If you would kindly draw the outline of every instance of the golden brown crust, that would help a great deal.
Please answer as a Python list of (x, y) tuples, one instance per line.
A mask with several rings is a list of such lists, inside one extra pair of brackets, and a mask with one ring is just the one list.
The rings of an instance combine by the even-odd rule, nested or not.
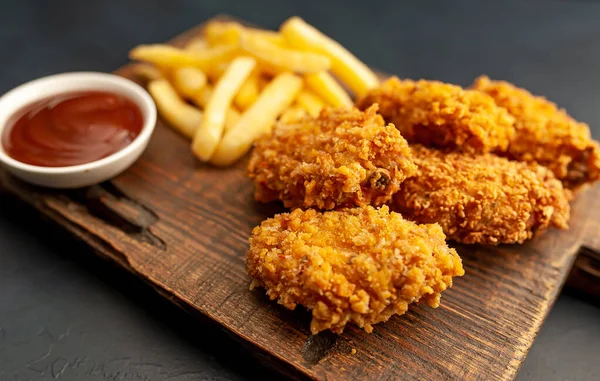
[(312, 311), (311, 330), (313, 334), (326, 329), (341, 333), (347, 323), (352, 322), (371, 333), (373, 324), (388, 320), (392, 315), (405, 313), (410, 303), (424, 301), (433, 307), (438, 307), (442, 291), (452, 286), (452, 277), (464, 275), (461, 261), (456, 251), (446, 246), (444, 233), (437, 224), (419, 225), (404, 219), (384, 206), (379, 209), (370, 207), (345, 209), (321, 213), (311, 209), (304, 211), (300, 209), (278, 215), (265, 221), (253, 230), (245, 268), (254, 279), (253, 286), (259, 285), (265, 288), (270, 298), (293, 310), (299, 303)]
[(394, 197), (393, 208), (406, 217), (420, 223), (436, 222), (441, 225), (448, 238), (459, 242), (491, 244), (508, 243), (520, 243), (550, 226), (567, 229), (570, 212), (570, 207), (562, 185), (549, 170), (542, 166), (513, 161), (490, 154), (476, 156), (458, 153), (444, 153), (417, 145), (412, 147), (414, 160), (418, 167), (418, 174), (402, 183), (400, 190)]
[(357, 107), (364, 109), (375, 103), (379, 104), (381, 114), (387, 122), (395, 124), (409, 143), (419, 143), (429, 147), (475, 153), (483, 153), (507, 148), (510, 137), (514, 134), (513, 119), (505, 109), (497, 106), (492, 98), (480, 92), (469, 90), (465, 90), (458, 86), (435, 81), (421, 80), (417, 81), (407, 80), (400, 80), (396, 77), (392, 77), (357, 101)]
[(536, 97), (526, 90), (503, 81), (491, 81), (486, 75), (475, 80), (472, 88), (490, 95), (499, 106), (506, 108), (511, 115), (515, 117), (516, 134), (511, 140), (508, 150), (509, 157), (520, 161), (535, 162), (548, 167), (563, 184), (566, 188), (575, 189), (586, 183), (600, 179), (600, 148), (597, 142), (592, 141), (589, 128), (586, 124), (578, 122), (568, 115), (564, 109), (560, 109), (553, 103), (541, 97)]
[(317, 118), (306, 117), (293, 124), (278, 124), (271, 135), (264, 137), (257, 142), (248, 166), (248, 174), (256, 185), (255, 197), (258, 201), (267, 202), (279, 199), (288, 207), (327, 209), (371, 205), (383, 205), (398, 190), (400, 182), (415, 172), (416, 168), (411, 159), (408, 144), (393, 125), (386, 125), (374, 106), (363, 112), (356, 109), (335, 109), (325, 108)]

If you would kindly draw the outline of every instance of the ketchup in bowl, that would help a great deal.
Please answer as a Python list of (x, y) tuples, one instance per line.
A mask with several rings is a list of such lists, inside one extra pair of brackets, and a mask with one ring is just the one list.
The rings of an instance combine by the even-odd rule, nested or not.
[(23, 109), (13, 123), (5, 129), (2, 138), (2, 145), (7, 155), (23, 163), (45, 167), (61, 167), (79, 165), (102, 159), (126, 147), (137, 137), (143, 128), (144, 121), (141, 111), (135, 103), (120, 95), (103, 92), (79, 92), (63, 94), (38, 102)]

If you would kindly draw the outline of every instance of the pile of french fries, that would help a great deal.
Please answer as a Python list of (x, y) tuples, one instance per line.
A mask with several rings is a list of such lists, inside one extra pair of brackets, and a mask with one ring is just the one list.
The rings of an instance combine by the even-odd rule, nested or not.
[(249, 150), (256, 139), (271, 130), (276, 121), (291, 122), (307, 115), (317, 115), (324, 106), (349, 107), (353, 104), (350, 94), (344, 89), (343, 84), (357, 96), (378, 85), (378, 77), (344, 47), (298, 17), (291, 17), (282, 24), (278, 32), (246, 27), (231, 21), (212, 21), (207, 24), (200, 38), (194, 39), (182, 48), (159, 44), (138, 46), (130, 51), (130, 59), (143, 62), (134, 66), (137, 74), (147, 80), (147, 89), (154, 99), (160, 114), (171, 126), (192, 140), (192, 151), (200, 160), (219, 166), (232, 165)]

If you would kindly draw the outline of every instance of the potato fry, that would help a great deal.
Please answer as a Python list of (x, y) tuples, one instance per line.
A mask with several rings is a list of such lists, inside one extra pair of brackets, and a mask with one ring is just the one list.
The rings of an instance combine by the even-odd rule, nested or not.
[(264, 65), (272, 67), (276, 70), (287, 70), (298, 73), (312, 73), (327, 70), (331, 67), (331, 60), (325, 55), (301, 51), (280, 47), (268, 40), (256, 35), (246, 33), (242, 35), (241, 44), (242, 49), (258, 59)]
[[(258, 60), (258, 67), (260, 72), (266, 76), (266, 77), (271, 79), (282, 73), (286, 72), (290, 72), (290, 70), (284, 69), (280, 67), (277, 67), (271, 64), (264, 61)], [(270, 80), (266, 81), (269, 82)]]
[(166, 79), (158, 79), (151, 81), (148, 85), (148, 90), (156, 104), (160, 115), (173, 127), (185, 136), (189, 138), (193, 138), (198, 127), (202, 124), (203, 115), (200, 110), (188, 104), (180, 98), (173, 87)]
[(293, 105), (283, 112), (279, 119), (280, 122), (285, 123), (289, 123), (297, 121), (305, 116), (306, 116), (306, 112), (303, 108), (299, 107), (301, 106)]
[(207, 75), (212, 83), (216, 83), (219, 79), (225, 72), (226, 71), (228, 66), (229, 66), (229, 62), (218, 62), (213, 65), (209, 68), (207, 70)]
[(200, 69), (193, 67), (182, 67), (174, 70), (172, 76), (174, 86), (181, 95), (187, 98), (192, 98), (202, 90), (207, 84), (207, 79), (205, 74)]
[(268, 40), (280, 47), (286, 47), (286, 42), (282, 35), (278, 32), (260, 29), (245, 27), (239, 23), (235, 22), (229, 22), (215, 21), (210, 23), (202, 30), (206, 40), (212, 46), (216, 46), (222, 44), (239, 44), (241, 39), (242, 34), (246, 33), (258, 36), (260, 38)]
[(238, 44), (240, 36), (244, 28), (238, 22), (215, 21), (211, 21), (204, 27), (202, 32), (205, 39), (210, 46), (216, 46), (222, 44)]
[(200, 51), (188, 51), (168, 45), (155, 44), (153, 45), (140, 45), (132, 49), (128, 54), (131, 59), (148, 62), (156, 65), (160, 67), (166, 67), (168, 68), (189, 66), (196, 67), (206, 72), (209, 68), (217, 62), (221, 62), (229, 60), (234, 57), (238, 50), (238, 46), (227, 45), (223, 45)]
[(191, 40), (185, 45), (184, 50), (189, 51), (197, 51), (201, 52), (209, 48), (209, 46), (206, 40), (202, 38), (195, 38)]
[(373, 71), (340, 44), (322, 33), (317, 29), (298, 17), (291, 17), (280, 26), (280, 31), (290, 46), (304, 50), (322, 54), (328, 56), (331, 60), (331, 70), (337, 76), (358, 96), (362, 95), (370, 89), (377, 86), (379, 81)]
[(192, 96), (191, 101), (199, 107), (203, 109), (205, 109), (207, 104), (209, 100), (212, 96), (213, 91), (213, 87), (208, 84), (202, 88), (199, 93), (197, 93), (193, 98)]
[[(205, 87), (201, 89), (199, 93), (194, 96), (191, 100), (197, 105), (201, 108), (204, 109), (208, 103), (208, 101), (212, 95), (213, 89), (210, 85), (206, 85)], [(240, 114), (234, 107), (230, 107), (227, 111), (226, 115), (225, 126), (225, 132), (240, 119)]]
[(313, 91), (330, 105), (334, 107), (350, 107), (354, 105), (349, 95), (335, 79), (327, 72), (320, 72), (318, 73), (306, 74), (304, 77), (307, 87)]
[(241, 116), (241, 114), (233, 107), (231, 107), (227, 110), (225, 120), (224, 133), (225, 133), (233, 127), (239, 120)]
[(234, 97), (244, 82), (249, 76), (256, 65), (256, 60), (249, 57), (239, 57), (233, 60), (226, 71), (215, 86), (213, 93), (206, 106), (203, 120), (194, 137), (192, 144), (192, 150), (197, 157), (203, 161), (208, 161), (213, 154), (222, 136), (224, 128), (227, 110), (230, 108)]
[(257, 37), (267, 41), (278, 46), (282, 48), (289, 48), (286, 41), (280, 33), (275, 31), (267, 30), (252, 28), (245, 28), (245, 32), (251, 35), (257, 36)]
[(318, 116), (321, 110), (325, 105), (324, 101), (322, 100), (312, 92), (306, 90), (302, 90), (298, 95), (296, 99), (297, 104), (306, 111), (309, 115), (314, 116)]
[(160, 79), (164, 78), (164, 74), (156, 67), (150, 64), (144, 63), (137, 63), (132, 65), (132, 69), (136, 76), (137, 76), (144, 81), (151, 81)]
[(267, 85), (254, 104), (247, 110), (242, 115), (238, 123), (228, 131), (220, 142), (210, 161), (213, 164), (220, 166), (226, 166), (234, 163), (246, 153), (252, 145), (255, 139), (262, 135), (270, 131), (277, 118), (293, 101), (301, 89), (303, 84), (301, 78), (291, 73), (282, 73)]
[(259, 77), (255, 72), (246, 80), (235, 97), (234, 102), (235, 105), (242, 110), (245, 110), (253, 104), (256, 100), (260, 92), (258, 83)]
[(259, 92), (262, 92), (267, 85), (271, 82), (272, 78), (269, 76), (264, 75), (264, 73), (260, 75), (258, 81)]

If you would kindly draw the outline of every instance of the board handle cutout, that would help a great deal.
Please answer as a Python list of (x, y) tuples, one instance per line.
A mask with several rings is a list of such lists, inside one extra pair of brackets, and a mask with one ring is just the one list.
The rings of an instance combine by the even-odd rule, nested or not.
[(581, 249), (568, 278), (566, 284), (567, 287), (594, 299), (598, 302), (600, 302), (600, 250), (595, 250), (584, 246)]

